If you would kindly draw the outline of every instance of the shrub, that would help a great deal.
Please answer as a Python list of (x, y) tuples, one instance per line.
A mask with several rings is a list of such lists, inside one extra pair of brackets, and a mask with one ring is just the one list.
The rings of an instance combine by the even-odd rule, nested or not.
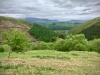
[(75, 46), (75, 50), (82, 51), (88, 51), (88, 46), (81, 44), (76, 44)]
[(12, 49), (6, 44), (4, 46), (3, 44), (0, 48), (0, 52), (8, 52)]
[(42, 50), (44, 50), (49, 49), (49, 45), (48, 47), (47, 43), (43, 42), (41, 42), (37, 45), (37, 49)]
[(1, 46), (3, 47), (5, 52), (9, 52), (11, 50), (10, 46), (9, 46), (6, 44)]
[(2, 36), (4, 40), (4, 42), (2, 42), (10, 46), (11, 47), (11, 51), (10, 49), (8, 57), (9, 58), (11, 53), (13, 52), (20, 53), (18, 52), (23, 52), (27, 50), (29, 45), (29, 39), (25, 34), (24, 32), (14, 29), (13, 29), (9, 32), (4, 32), (2, 35)]
[(48, 45), (50, 50), (53, 50), (54, 49), (54, 45), (55, 43), (50, 42), (46, 44)]
[(84, 35), (82, 34), (78, 34), (74, 35), (71, 35), (69, 36), (64, 40), (57, 41), (55, 47), (56, 50), (65, 51), (77, 50), (80, 51), (88, 50), (88, 49), (87, 45), (88, 46), (87, 42), (88, 42)]
[(100, 39), (96, 39), (92, 41), (91, 46), (94, 52), (95, 51), (99, 53), (100, 53)]
[(31, 50), (37, 50), (37, 46), (32, 44), (31, 45)]
[(79, 50), (77, 51), (81, 50), (79, 51), (88, 50), (86, 49), (88, 41), (87, 40), (84, 35), (85, 34), (75, 34), (77, 35), (72, 35), (67, 37), (65, 45), (67, 47), (65, 47), (68, 51), (73, 50)]
[(4, 52), (4, 49), (1, 45), (0, 50), (0, 52)]
[(62, 40), (56, 41), (54, 49), (58, 50), (59, 51), (65, 51), (64, 46), (65, 40), (61, 39)]

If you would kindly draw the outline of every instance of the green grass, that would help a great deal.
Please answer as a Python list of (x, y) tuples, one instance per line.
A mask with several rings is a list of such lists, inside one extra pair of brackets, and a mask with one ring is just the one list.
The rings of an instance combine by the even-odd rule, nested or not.
[(23, 53), (25, 54), (20, 53), (16, 54), (18, 53), (13, 53), (11, 54), (11, 58), (9, 59), (7, 58), (8, 54), (7, 52), (1, 53), (0, 54), (0, 75), (99, 75), (100, 73), (100, 54), (94, 52), (78, 51), (64, 52), (49, 50), (33, 50), (35, 51), (30, 51)]

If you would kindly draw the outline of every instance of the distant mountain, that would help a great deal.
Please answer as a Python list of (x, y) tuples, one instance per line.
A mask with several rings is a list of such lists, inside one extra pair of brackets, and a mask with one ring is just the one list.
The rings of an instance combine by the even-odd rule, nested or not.
[(31, 23), (37, 23), (50, 22), (58, 22), (58, 20), (54, 20), (44, 19), (38, 18), (26, 17), (28, 18), (24, 18), (24, 20), (29, 21)]
[(87, 21), (88, 20), (84, 21), (86, 20), (74, 20), (66, 21), (68, 20), (64, 21), (52, 20), (47, 19), (37, 18), (28, 17), (26, 18), (22, 18), (25, 20), (30, 22), (31, 23), (55, 23), (53, 22), (58, 23), (56, 22), (65, 23), (83, 23)]
[(72, 23), (83, 23), (88, 21), (86, 20), (87, 21), (84, 20), (71, 20), (67, 22)]
[(91, 40), (95, 38), (100, 38), (100, 17), (99, 17), (97, 18), (96, 18), (87, 22), (83, 23), (83, 24), (71, 29), (69, 32), (71, 34), (77, 34), (81, 33), (85, 34), (85, 37), (89, 40)]

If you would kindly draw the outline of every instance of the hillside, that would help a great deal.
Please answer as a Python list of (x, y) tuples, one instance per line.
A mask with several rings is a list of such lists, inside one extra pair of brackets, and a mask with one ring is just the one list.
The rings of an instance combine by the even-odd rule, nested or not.
[(57, 36), (57, 34), (53, 31), (48, 28), (45, 27), (38, 24), (34, 23), (29, 31), (30, 35), (34, 36), (36, 39), (47, 42), (50, 42), (52, 38)]
[(2, 32), (7, 31), (9, 31), (13, 28), (23, 31), (31, 38), (32, 38), (34, 37), (30, 36), (28, 32), (30, 28), (29, 25), (30, 27), (30, 23), (26, 21), (18, 19), (16, 19), (9, 17), (0, 16), (0, 35), (1, 37)]
[(100, 17), (96, 18), (92, 20), (85, 23), (83, 23), (83, 24), (71, 29), (69, 32), (69, 34), (77, 34), (81, 33), (85, 34), (86, 38), (89, 40), (91, 40), (95, 38), (100, 38)]

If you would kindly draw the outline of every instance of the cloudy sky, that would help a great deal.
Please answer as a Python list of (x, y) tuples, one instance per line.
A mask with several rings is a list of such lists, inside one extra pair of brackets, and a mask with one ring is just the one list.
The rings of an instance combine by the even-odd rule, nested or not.
[(92, 19), (96, 17), (100, 17), (100, 0), (0, 0), (0, 15), (3, 16), (7, 16), (17, 18), (35, 17), (36, 18), (45, 18), (53, 20), (54, 19), (62, 21), (70, 20), (74, 19), (81, 20), (85, 20)]

